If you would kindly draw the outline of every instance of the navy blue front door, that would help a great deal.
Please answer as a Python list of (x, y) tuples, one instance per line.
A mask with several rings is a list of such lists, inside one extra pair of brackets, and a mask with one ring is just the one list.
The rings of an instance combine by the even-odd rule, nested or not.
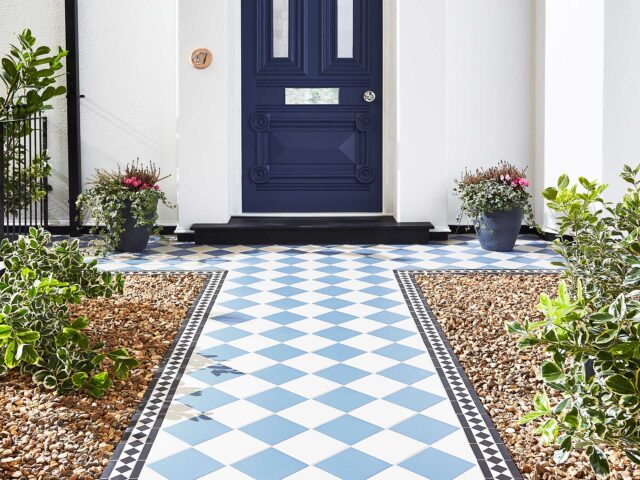
[(382, 0), (242, 0), (243, 212), (382, 212)]

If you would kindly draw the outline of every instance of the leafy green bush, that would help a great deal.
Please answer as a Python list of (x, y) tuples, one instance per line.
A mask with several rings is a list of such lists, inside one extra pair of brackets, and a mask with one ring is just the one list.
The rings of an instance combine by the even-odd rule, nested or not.
[(523, 424), (535, 420), (540, 422), (539, 432), (547, 443), (557, 443), (559, 447), (554, 457), (559, 462), (565, 461), (573, 449), (586, 450), (593, 469), (600, 476), (609, 475), (609, 462), (601, 447), (606, 446), (625, 451), (631, 461), (640, 464), (640, 197), (639, 166), (634, 169), (626, 166), (621, 176), (630, 186), (620, 203), (612, 204), (601, 198), (606, 186), (580, 178), (579, 185), (570, 185), (567, 176), (560, 177), (557, 186), (544, 191), (549, 208), (558, 214), (559, 238), (553, 247), (562, 256), (562, 264), (567, 269), (556, 299), (541, 295), (539, 309), (544, 315), (544, 321), (510, 325), (510, 330), (521, 335), (520, 345), (525, 348), (534, 345), (543, 345), (550, 357), (540, 368), (547, 388), (559, 392), (562, 400), (551, 406), (547, 393), (540, 393), (535, 400), (535, 410), (521, 419)]
[(52, 108), (49, 102), (56, 97), (66, 93), (65, 85), (57, 85), (58, 79), (65, 74), (59, 71), (64, 67), (62, 61), (68, 52), (59, 47), (54, 54), (48, 46), (36, 45), (37, 40), (29, 29), (25, 29), (17, 37), (17, 45), (9, 45), (9, 52), (2, 58), (0, 66), (0, 80), (4, 86), (0, 93), (0, 122), (3, 122), (2, 129), (3, 137), (0, 141), (0, 154), (3, 158), (4, 202), (4, 209), (13, 215), (17, 215), (18, 211), (27, 207), (33, 201), (43, 198), (51, 188), (37, 180), (50, 175), (51, 169), (48, 154), (33, 157), (31, 165), (26, 162), (27, 150), (25, 140), (32, 131), (30, 119), (32, 115)]
[(50, 235), (45, 231), (31, 228), (28, 236), (20, 237), (15, 243), (4, 239), (0, 245), (0, 257), (6, 270), (0, 277), (0, 374), (6, 373), (8, 369), (19, 368), (25, 373), (32, 374), (34, 381), (48, 389), (55, 389), (61, 393), (82, 389), (99, 398), (112, 384), (111, 372), (101, 369), (108, 358), (113, 373), (118, 379), (126, 378), (130, 367), (137, 366), (137, 361), (129, 356), (126, 350), (120, 348), (107, 352), (104, 343), (100, 342), (90, 345), (88, 337), (83, 331), (90, 322), (86, 317), (70, 318), (69, 305), (79, 303), (83, 298), (108, 297), (123, 291), (124, 281), (121, 275), (98, 271), (95, 260), (86, 264), (76, 240), (62, 242), (49, 247)]

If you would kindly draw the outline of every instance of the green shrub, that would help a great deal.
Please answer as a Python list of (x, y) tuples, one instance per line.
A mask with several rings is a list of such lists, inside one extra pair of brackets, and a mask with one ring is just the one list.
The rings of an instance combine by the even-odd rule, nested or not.
[[(28, 236), (20, 237), (15, 243), (4, 239), (0, 245), (0, 257), (6, 269), (0, 278), (0, 374), (6, 373), (8, 369), (20, 368), (23, 373), (31, 374), (34, 381), (48, 389), (55, 389), (60, 393), (83, 389), (95, 397), (100, 397), (112, 384), (112, 374), (119, 379), (127, 377), (129, 369), (138, 363), (120, 348), (107, 352), (102, 341), (91, 345), (84, 331), (90, 321), (85, 317), (71, 318), (69, 304), (79, 304), (83, 298), (108, 297), (123, 291), (124, 281), (121, 275), (98, 271), (95, 260), (90, 263), (85, 262), (76, 240), (62, 242), (49, 247), (50, 235), (45, 231), (31, 228)], [(110, 371), (102, 369), (107, 357), (111, 366)]]
[(612, 204), (601, 198), (606, 186), (580, 178), (579, 185), (569, 185), (568, 176), (559, 178), (558, 186), (544, 191), (550, 209), (557, 213), (560, 237), (553, 247), (562, 258), (560, 264), (566, 267), (565, 279), (560, 285), (557, 299), (541, 295), (539, 309), (544, 315), (544, 321), (510, 325), (510, 330), (521, 335), (520, 345), (525, 348), (534, 345), (543, 345), (550, 358), (541, 365), (541, 373), (547, 388), (561, 393), (561, 401), (551, 406), (547, 393), (540, 393), (535, 400), (535, 410), (521, 419), (521, 423), (540, 421), (539, 431), (545, 442), (560, 445), (554, 457), (560, 463), (566, 460), (573, 449), (586, 450), (595, 473), (601, 476), (609, 474), (608, 460), (601, 447), (606, 446), (625, 451), (631, 461), (640, 464), (640, 199), (639, 166), (634, 169), (626, 166), (621, 176), (630, 186), (620, 203)]

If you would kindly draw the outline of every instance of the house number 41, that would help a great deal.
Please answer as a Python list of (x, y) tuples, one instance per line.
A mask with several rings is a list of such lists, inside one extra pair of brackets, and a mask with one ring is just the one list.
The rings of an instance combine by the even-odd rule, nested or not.
[(212, 60), (212, 53), (209, 49), (205, 48), (198, 48), (193, 51), (191, 55), (191, 59), (192, 63), (195, 68), (202, 69), (207, 68), (211, 64)]

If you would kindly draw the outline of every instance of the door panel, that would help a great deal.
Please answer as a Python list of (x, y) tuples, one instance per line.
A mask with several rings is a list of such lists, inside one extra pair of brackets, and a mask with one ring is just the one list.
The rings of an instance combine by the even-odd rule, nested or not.
[[(382, 207), (381, 117), (382, 59), (382, 0), (242, 0), (243, 96), (243, 212), (380, 212)], [(375, 100), (367, 102), (364, 94), (368, 91), (375, 92)]]

